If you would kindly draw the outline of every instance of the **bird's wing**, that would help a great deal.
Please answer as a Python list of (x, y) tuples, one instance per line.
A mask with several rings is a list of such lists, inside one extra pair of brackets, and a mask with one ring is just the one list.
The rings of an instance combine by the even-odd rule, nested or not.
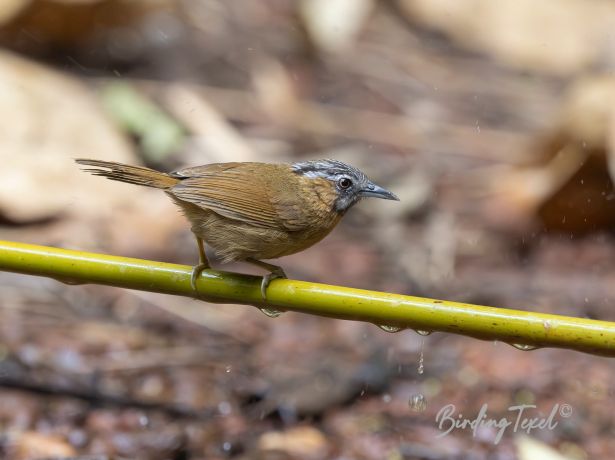
[(275, 165), (267, 165), (259, 163), (221, 163), (180, 170), (170, 174), (182, 181), (168, 191), (179, 199), (193, 204), (202, 208), (211, 210), (225, 217), (233, 219), (259, 227), (292, 230), (298, 230), (300, 226), (293, 222), (287, 222), (284, 208), (279, 201), (271, 198), (269, 182), (271, 178), (271, 174), (277, 172)]
[(228, 163), (215, 163), (199, 166), (185, 168), (171, 172), (169, 175), (175, 178), (182, 179), (197, 177), (207, 177), (215, 174), (216, 175), (228, 170), (243, 171), (252, 170), (260, 164), (250, 163), (230, 162)]

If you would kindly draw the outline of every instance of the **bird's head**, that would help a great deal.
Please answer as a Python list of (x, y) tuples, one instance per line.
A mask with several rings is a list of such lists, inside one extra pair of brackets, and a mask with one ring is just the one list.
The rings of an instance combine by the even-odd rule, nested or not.
[(335, 190), (337, 197), (333, 205), (336, 212), (343, 213), (356, 203), (362, 198), (367, 197), (372, 197), (400, 201), (396, 195), (382, 187), (377, 185), (370, 181), (362, 171), (340, 161), (329, 159), (317, 160), (293, 163), (292, 168), (295, 173), (311, 179), (324, 179), (329, 181)]

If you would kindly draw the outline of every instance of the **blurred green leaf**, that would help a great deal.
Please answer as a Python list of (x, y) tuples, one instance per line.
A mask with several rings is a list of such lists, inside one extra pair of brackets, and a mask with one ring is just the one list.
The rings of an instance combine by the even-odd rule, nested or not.
[(155, 162), (159, 162), (175, 151), (179, 149), (183, 143), (186, 135), (184, 128), (149, 99), (134, 89), (131, 85), (124, 83), (114, 83), (103, 88), (101, 95), (103, 105), (110, 117), (127, 131), (139, 138), (141, 150), (146, 159)]

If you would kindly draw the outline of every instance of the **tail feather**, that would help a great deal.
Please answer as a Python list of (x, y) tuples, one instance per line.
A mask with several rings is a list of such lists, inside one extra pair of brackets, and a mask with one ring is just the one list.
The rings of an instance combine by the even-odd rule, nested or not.
[(95, 168), (86, 168), (83, 170), (94, 175), (105, 177), (112, 180), (161, 189), (167, 189), (172, 187), (177, 184), (179, 180), (161, 172), (144, 167), (128, 165), (114, 162), (86, 159), (76, 159), (75, 161), (81, 165), (92, 166)]

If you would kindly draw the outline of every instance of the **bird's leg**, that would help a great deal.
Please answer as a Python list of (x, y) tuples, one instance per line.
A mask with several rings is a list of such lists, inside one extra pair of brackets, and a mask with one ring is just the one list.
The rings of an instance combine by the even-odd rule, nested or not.
[(195, 292), (196, 290), (197, 292), (196, 281), (201, 274), (203, 270), (211, 268), (210, 264), (206, 256), (204, 246), (203, 240), (199, 237), (195, 235), (199, 251), (199, 264), (194, 267), (192, 271), (191, 280), (191, 286)]
[(281, 267), (251, 258), (247, 258), (245, 261), (252, 264), (260, 267), (270, 271), (267, 275), (263, 276), (261, 284), (261, 292), (263, 300), (266, 300), (266, 290), (268, 286), (273, 279), (280, 278), (287, 278), (287, 277), (284, 271)]

